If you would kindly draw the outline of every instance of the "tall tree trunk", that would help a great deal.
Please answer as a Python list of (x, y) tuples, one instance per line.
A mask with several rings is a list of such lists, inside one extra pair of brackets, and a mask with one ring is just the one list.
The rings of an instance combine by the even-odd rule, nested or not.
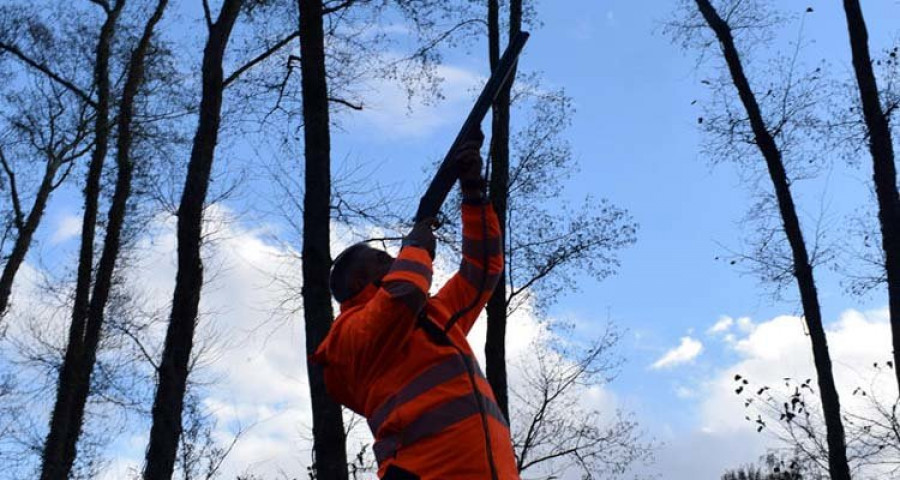
[(108, 12), (97, 43), (94, 73), (94, 82), (97, 93), (95, 130), (95, 146), (89, 165), (84, 193), (85, 201), (75, 295), (66, 351), (64, 362), (60, 370), (55, 404), (51, 417), (49, 432), (44, 445), (41, 480), (66, 480), (76, 455), (76, 445), (71, 438), (77, 438), (82, 425), (71, 423), (77, 385), (81, 382), (79, 365), (84, 355), (84, 335), (93, 267), (93, 252), (102, 172), (109, 145), (110, 130), (109, 121), (110, 99), (109, 63), (112, 40), (115, 34), (117, 20), (124, 6), (125, 0), (118, 0)]
[(722, 19), (708, 0), (696, 0), (699, 10), (719, 41), (733, 81), (750, 120), (757, 146), (765, 159), (774, 188), (783, 224), (792, 252), (795, 276), (797, 280), (802, 304), (811, 342), (826, 426), (830, 476), (834, 480), (847, 480), (851, 479), (846, 453), (845, 435), (841, 417), (839, 399), (834, 380), (830, 356), (811, 264), (792, 196), (781, 152), (763, 119), (758, 102), (746, 76), (729, 25)]
[[(506, 238), (507, 222), (507, 209), (509, 190), (510, 155), (509, 151), (510, 135), (510, 113), (511, 89), (516, 73), (515, 69), (506, 87), (501, 91), (493, 105), (492, 114), (492, 135), (490, 148), (491, 168), (490, 189), (490, 198), (499, 221), (504, 247), (509, 246)], [(508, 392), (505, 349), (507, 318), (507, 306), (506, 269), (504, 269), (486, 308), (487, 316), (487, 329), (485, 349), (486, 365), (486, 374), (504, 416), (509, 419)], [(500, 29), (498, 0), (488, 0), (488, 28), (490, 64), (492, 71), (497, 68), (500, 58)], [(510, 0), (509, 39), (513, 38), (521, 31), (522, 11), (522, 0)]]
[[(321, 0), (299, 0), (300, 35), (305, 165), (302, 249), (302, 293), (307, 355), (312, 355), (327, 334), (333, 320), (333, 315), (329, 288), (330, 252), (330, 202), (331, 188), (330, 165), (330, 124), (323, 24), (323, 4)], [(323, 480), (344, 480), (348, 478), (345, 434), (340, 406), (329, 397), (325, 388), (322, 366), (307, 362), (313, 413), (313, 449), (316, 478)]]
[[(121, 234), (125, 218), (127, 202), (130, 195), (133, 165), (130, 157), (132, 142), (132, 122), (134, 115), (134, 102), (143, 79), (144, 65), (146, 55), (154, 29), (161, 18), (168, 0), (159, 0), (155, 11), (145, 26), (143, 34), (130, 59), (119, 110), (116, 161), (118, 172), (113, 200), (109, 211), (104, 245), (94, 282), (82, 344), (81, 357), (66, 356), (62, 371), (72, 373), (65, 381), (60, 380), (59, 389), (67, 388), (71, 391), (58, 393), (54, 416), (47, 442), (49, 448), (50, 439), (62, 439), (66, 449), (65, 464), (54, 470), (65, 476), (48, 478), (66, 478), (74, 463), (77, 453), (77, 444), (82, 428), (86, 403), (90, 392), (91, 375), (96, 361), (97, 350), (101, 336), (105, 307), (108, 300), (121, 243)], [(54, 432), (52, 428), (63, 428), (67, 428), (62, 432)]]
[(883, 110), (869, 52), (867, 27), (858, 0), (843, 0), (846, 15), (854, 66), (864, 117), (869, 135), (869, 144), (874, 170), (873, 176), (879, 208), (879, 215), (882, 237), (882, 246), (885, 256), (885, 267), (888, 286), (890, 319), (892, 331), (894, 372), (900, 389), (900, 196), (898, 192), (893, 142), (888, 118)]
[(203, 269), (201, 255), (201, 238), (203, 214), (220, 124), (223, 93), (223, 58), (232, 30), (240, 11), (242, 0), (225, 0), (216, 21), (209, 25), (209, 34), (202, 61), (202, 92), (198, 126), (194, 139), (185, 183), (177, 215), (178, 265), (171, 313), (158, 375), (159, 379), (152, 412), (152, 423), (143, 476), (144, 480), (168, 480), (172, 477), (182, 426), (182, 413), (190, 358), (203, 280)]
[[(17, 225), (17, 235), (11, 252), (0, 276), (0, 320), (4, 316), (8, 308), (14, 280), (17, 273), (24, 261), (32, 242), (34, 233), (39, 225), (45, 211), (48, 200), (54, 188), (54, 181), (61, 162), (57, 159), (49, 159), (45, 171), (31, 208), (25, 220), (21, 225)], [(14, 191), (13, 195), (18, 195)]]

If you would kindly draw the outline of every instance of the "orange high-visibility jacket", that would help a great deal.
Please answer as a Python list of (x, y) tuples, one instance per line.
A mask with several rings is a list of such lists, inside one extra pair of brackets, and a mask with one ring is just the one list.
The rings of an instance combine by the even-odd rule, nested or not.
[[(466, 336), (489, 298), (503, 268), (502, 246), (497, 218), (490, 205), (464, 203), (462, 207), (463, 233), (463, 258), (459, 271), (433, 296), (428, 296), (432, 275), (432, 262), (426, 250), (412, 246), (403, 248), (379, 287), (372, 285), (341, 305), (341, 313), (312, 359), (323, 365), (326, 387), (333, 398), (366, 418), (376, 440), (373, 449), (379, 465), (379, 477), (399, 471), (410, 472), (414, 476), (402, 475), (396, 478), (445, 479), (518, 479), (508, 425), (496, 403), (491, 387), (480, 370)], [(454, 314), (465, 311), (449, 330), (444, 329)], [(487, 272), (484, 264), (485, 248), (488, 255)]]

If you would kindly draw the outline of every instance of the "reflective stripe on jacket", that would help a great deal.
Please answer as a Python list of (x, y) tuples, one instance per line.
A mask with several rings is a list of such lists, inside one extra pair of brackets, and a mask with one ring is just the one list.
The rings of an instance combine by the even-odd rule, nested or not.
[[(371, 285), (355, 297), (341, 305), (341, 313), (312, 359), (324, 366), (326, 387), (334, 399), (367, 418), (376, 441), (373, 448), (379, 464), (379, 478), (392, 466), (408, 471), (423, 479), (518, 479), (508, 425), (496, 403), (492, 390), (477, 364), (466, 336), (489, 298), (503, 268), (502, 247), (497, 219), (490, 205), (464, 205), (462, 209), (463, 223), (463, 258), (458, 272), (433, 296), (428, 296), (432, 271), (431, 259), (425, 250), (411, 246), (403, 248), (379, 288)], [(445, 328), (454, 316), (458, 317), (450, 329)]]

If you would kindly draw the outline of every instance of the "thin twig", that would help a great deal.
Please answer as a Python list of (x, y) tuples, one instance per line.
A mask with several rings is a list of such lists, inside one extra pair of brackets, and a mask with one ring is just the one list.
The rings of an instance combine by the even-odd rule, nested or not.
[(278, 51), (294, 39), (299, 37), (299, 31), (295, 31), (286, 37), (276, 43), (271, 47), (239, 68), (225, 79), (222, 86), (226, 88), (232, 83), (237, 80), (239, 76), (259, 63), (263, 61)]

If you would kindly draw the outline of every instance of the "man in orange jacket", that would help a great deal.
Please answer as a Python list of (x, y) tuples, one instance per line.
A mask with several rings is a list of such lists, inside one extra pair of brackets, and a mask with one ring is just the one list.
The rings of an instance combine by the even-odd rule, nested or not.
[(435, 246), (432, 219), (417, 223), (406, 238), (396, 259), (363, 243), (351, 246), (335, 259), (331, 277), (331, 289), (342, 311), (312, 359), (324, 366), (325, 384), (332, 398), (365, 417), (375, 438), (373, 449), (379, 465), (379, 477), (388, 480), (420, 479), (425, 480), (487, 479), (498, 480), (519, 479), (507, 423), (467, 341), (467, 335), (490, 296), (503, 268), (503, 250), (497, 218), (485, 196), (479, 150), (484, 137), (479, 133), (479, 138), (465, 143), (456, 155), (462, 191), (463, 257), (459, 270), (434, 296), (429, 295)]

